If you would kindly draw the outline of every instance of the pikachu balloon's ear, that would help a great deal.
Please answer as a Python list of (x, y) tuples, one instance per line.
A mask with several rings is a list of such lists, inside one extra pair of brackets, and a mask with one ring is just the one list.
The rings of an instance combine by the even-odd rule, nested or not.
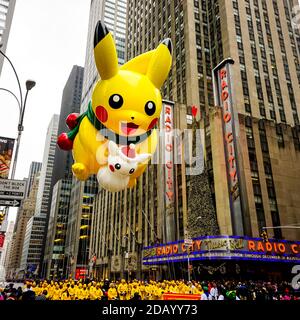
[(167, 78), (172, 64), (172, 42), (169, 38), (162, 41), (162, 42), (153, 53), (150, 61), (148, 67), (146, 75), (159, 90)]
[(95, 31), (94, 40), (94, 52), (95, 62), (99, 73), (102, 80), (106, 80), (111, 78), (118, 73), (118, 62), (117, 53), (114, 40), (111, 34), (106, 26), (100, 21), (98, 21)]

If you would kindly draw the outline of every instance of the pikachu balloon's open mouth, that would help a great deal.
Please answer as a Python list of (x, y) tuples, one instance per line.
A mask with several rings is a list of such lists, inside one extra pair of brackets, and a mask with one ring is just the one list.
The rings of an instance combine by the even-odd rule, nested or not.
[(135, 123), (129, 122), (131, 123), (121, 123), (121, 129), (124, 134), (129, 135), (135, 133), (139, 127), (140, 126), (135, 124)]

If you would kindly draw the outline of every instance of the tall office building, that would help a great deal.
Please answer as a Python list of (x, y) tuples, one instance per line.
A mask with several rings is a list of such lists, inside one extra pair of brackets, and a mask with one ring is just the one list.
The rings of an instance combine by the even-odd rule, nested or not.
[(19, 273), (19, 277), (29, 277), (33, 276), (33, 273), (37, 275), (40, 270), (41, 252), (42, 254), (43, 247), (45, 230), (46, 222), (45, 217), (41, 216), (33, 215), (28, 221), (26, 227), (21, 258)]
[(84, 182), (79, 183), (74, 178), (72, 182), (70, 204), (69, 211), (67, 232), (65, 246), (65, 254), (67, 262), (66, 265), (66, 276), (71, 274), (77, 278), (80, 277), (84, 277), (88, 276), (90, 259), (92, 254), (90, 251), (91, 229), (91, 223), (93, 215), (94, 203), (94, 198), (98, 191), (98, 183), (96, 177), (94, 176)]
[[(46, 227), (47, 233), (45, 240), (45, 252), (42, 270), (43, 273), (49, 275), (50, 273), (50, 269), (54, 272), (53, 265), (57, 266), (61, 265), (60, 260), (63, 260), (64, 253), (62, 252), (58, 253), (57, 250), (64, 250), (65, 237), (61, 237), (62, 241), (59, 245), (51, 242), (58, 240), (54, 237), (56, 230), (56, 220), (62, 215), (64, 215), (64, 226), (67, 226), (68, 218), (66, 215), (61, 212), (56, 212), (56, 205), (60, 198), (64, 199), (64, 208), (69, 206), (70, 197), (65, 198), (65, 190), (71, 185), (73, 173), (71, 169), (73, 162), (72, 153), (61, 150), (56, 144), (55, 155), (50, 192), (51, 206), (49, 209), (49, 215), (47, 215)], [(58, 135), (69, 130), (66, 124), (66, 119), (69, 114), (74, 113), (79, 113), (80, 111), (84, 69), (79, 66), (73, 66), (70, 74), (63, 91), (60, 114), (59, 116)], [(52, 263), (52, 257), (59, 257)], [(60, 180), (63, 181), (61, 185), (56, 185)]]
[(53, 171), (56, 146), (58, 130), (59, 115), (54, 114), (49, 124), (47, 131), (44, 150), (42, 166), (37, 197), (36, 210), (36, 215), (46, 217), (49, 211), (50, 204), (51, 200), (50, 198), (51, 188), (51, 184)]
[(32, 216), (33, 216), (35, 212), (37, 192), (39, 183), (39, 179), (42, 163), (38, 162), (32, 162), (30, 166), (27, 182), (26, 189), (25, 198), (22, 202), (18, 212), (16, 221), (11, 245), (12, 249), (10, 253), (8, 265), (7, 272), (10, 278), (17, 277), (19, 271), (21, 259), (25, 234), (27, 223)]
[(59, 116), (54, 114), (50, 122), (47, 131), (44, 150), (42, 166), (37, 194), (35, 212), (34, 216), (28, 221), (26, 228), (25, 238), (23, 246), (21, 264), (21, 269), (26, 272), (28, 267), (30, 266), (31, 270), (37, 270), (41, 271), (37, 262), (38, 258), (41, 264), (43, 260), (44, 247), (47, 235), (46, 230), (50, 205), (51, 203), (51, 185), (53, 170), (58, 128)]
[[(66, 124), (66, 119), (69, 114), (74, 113), (79, 113), (80, 111), (81, 100), (83, 80), (84, 70), (82, 67), (74, 65), (72, 69), (63, 91), (61, 106), (59, 117), (58, 131), (58, 135), (69, 130)], [(52, 187), (56, 184), (58, 180), (72, 177), (72, 172), (71, 167), (73, 163), (72, 153), (63, 151), (56, 145), (54, 164), (52, 178)]]
[(67, 227), (69, 215), (69, 210), (72, 179), (64, 179), (58, 181), (54, 186), (52, 194), (52, 198), (49, 219), (47, 236), (44, 257), (44, 262), (46, 265), (46, 278), (53, 277), (62, 277), (66, 272), (67, 266), (65, 256), (65, 246)]
[[(2, 44), (0, 50), (5, 53), (8, 41), (11, 26), (15, 7), (16, 1), (17, 0), (2, 0), (0, 3), (0, 44)], [(1, 54), (0, 57), (0, 76), (1, 74), (2, 68), (3, 66), (4, 58)]]
[[(221, 234), (235, 233), (233, 229), (229, 202), (226, 171), (224, 167), (225, 151), (219, 147), (223, 142), (220, 108), (215, 108), (213, 96), (212, 71), (224, 58), (231, 57), (235, 62), (231, 69), (233, 82), (231, 90), (235, 110), (238, 115), (239, 125), (236, 129), (240, 141), (241, 153), (240, 165), (244, 183), (244, 208), (242, 213), (243, 227), (239, 233), (258, 236), (265, 225), (277, 226), (281, 217), (283, 225), (297, 222), (293, 212), (299, 211), (299, 203), (291, 198), (292, 191), (297, 189), (296, 181), (289, 179), (290, 175), (284, 170), (282, 162), (285, 156), (296, 157), (290, 163), (291, 171), (297, 170), (298, 144), (299, 137), (297, 131), (300, 96), (296, 89), (299, 84), (299, 31), (292, 28), (292, 10), (297, 1), (257, 1), (253, 0), (231, 1), (217, 0), (219, 1), (154, 1), (150, 3), (146, 1), (130, 1), (128, 15), (128, 58), (152, 47), (162, 38), (168, 36), (172, 38), (174, 45), (174, 62), (171, 74), (163, 89), (164, 97), (185, 104), (188, 115), (192, 106), (201, 107), (201, 125), (205, 130), (205, 142), (207, 167), (211, 169), (211, 178)], [(296, 230), (283, 236), (297, 238)], [(150, 16), (146, 23), (142, 23), (142, 18), (146, 13)], [(275, 176), (279, 171), (284, 171), (287, 175)], [(140, 34), (142, 41), (138, 41)], [(286, 58), (293, 57), (292, 61)], [(289, 180), (286, 186), (285, 179)], [(249, 230), (245, 225), (251, 226)]]
[[(259, 237), (263, 227), (275, 227), (267, 231), (270, 237), (283, 238), (295, 240), (300, 238), (299, 229), (281, 229), (276, 227), (297, 224), (299, 220), (300, 203), (294, 196), (299, 187), (298, 177), (299, 167), (299, 126), (300, 96), (298, 88), (300, 83), (299, 46), (299, 30), (292, 27), (293, 6), (298, 5), (298, 1), (263, 1), (219, 1), (219, 19), (222, 32), (223, 57), (232, 57), (235, 63), (231, 68), (233, 106), (236, 116), (236, 144), (238, 151), (236, 162), (240, 172), (239, 182), (242, 207), (240, 217), (241, 231), (236, 230), (237, 221), (230, 206), (230, 197), (223, 198), (229, 192), (225, 167), (226, 151), (218, 146), (225, 140), (218, 128), (222, 128), (221, 108), (215, 108), (210, 114), (209, 126), (211, 137), (211, 153), (217, 210), (220, 214), (222, 229), (228, 234), (236, 233)], [(213, 68), (217, 61), (212, 51)], [(210, 45), (218, 47), (218, 38)]]
[[(70, 219), (68, 225), (67, 237), (66, 254), (69, 258), (68, 259), (69, 270), (75, 275), (75, 271), (81, 270), (84, 274), (87, 270), (90, 257), (89, 250), (92, 214), (94, 198), (98, 191), (96, 178), (92, 177), (84, 183), (74, 180), (72, 186), (72, 191), (70, 207)], [(94, 56), (94, 34), (96, 25), (99, 20), (103, 21), (113, 34), (116, 44), (119, 64), (123, 64), (125, 60), (126, 12), (127, 0), (93, 0), (91, 2), (86, 54), (85, 67), (82, 94), (81, 112), (85, 111), (91, 98), (93, 89), (99, 79), (99, 75), (95, 65)]]
[(36, 179), (36, 174), (40, 172), (42, 167), (42, 163), (38, 162), (32, 162), (30, 166), (29, 172), (26, 189), (26, 197), (29, 197), (34, 181), (35, 177)]
[[(174, 126), (180, 129), (191, 128), (200, 130), (201, 146), (193, 144), (193, 151), (204, 150), (205, 165), (202, 173), (195, 176), (186, 175), (187, 163), (175, 166), (174, 180), (176, 195), (172, 235), (176, 241), (183, 241), (186, 231), (191, 231), (193, 237), (216, 235), (259, 237), (264, 227), (269, 227), (268, 232), (270, 238), (297, 240), (300, 236), (299, 229), (281, 229), (277, 226), (296, 225), (299, 221), (300, 202), (295, 194), (299, 187), (299, 127), (300, 97), (298, 88), (300, 78), (299, 55), (300, 43), (299, 30), (293, 27), (293, 6), (298, 5), (297, 1), (238, 0), (193, 1), (167, 0), (140, 1), (128, 0), (127, 45), (127, 60), (157, 46), (161, 40), (167, 37), (171, 38), (174, 46), (173, 63), (169, 78), (161, 89), (164, 98), (175, 102), (174, 113)], [(96, 251), (99, 275), (108, 274), (112, 269), (122, 273), (124, 250), (131, 252), (136, 260), (140, 245), (151, 246), (157, 238), (160, 243), (169, 242), (168, 234), (164, 230), (164, 204), (160, 196), (167, 190), (161, 189), (163, 179), (157, 166), (150, 166), (146, 173), (141, 177), (135, 190), (113, 195), (100, 191), (97, 197), (96, 208), (92, 225), (93, 240), (90, 251)], [(224, 136), (226, 125), (230, 120), (227, 111), (214, 99), (219, 93), (213, 82), (216, 73), (212, 71), (225, 59), (231, 57), (234, 62), (230, 69), (230, 78), (222, 71), (222, 89), (230, 87), (221, 99), (231, 96), (235, 120), (233, 124), (234, 135)], [(238, 167), (238, 176), (233, 176), (234, 180), (238, 180), (239, 190), (230, 188), (230, 167)], [(234, 142), (236, 155), (232, 158), (225, 146)], [(191, 116), (193, 107), (197, 107), (198, 113), (194, 122)], [(241, 200), (237, 208), (233, 205), (236, 196)], [(163, 263), (164, 257), (155, 259), (156, 264)], [(196, 205), (203, 203), (206, 211)], [(198, 259), (210, 259), (203, 256)], [(138, 269), (135, 263), (134, 272)]]
[(12, 243), (12, 249), (9, 257), (9, 261), (8, 265), (7, 272), (10, 278), (15, 278), (19, 276), (18, 274), (20, 270), (21, 259), (22, 255), (23, 247), (25, 237), (26, 227), (29, 220), (34, 214), (36, 205), (36, 199), (39, 183), (39, 172), (36, 172), (32, 180), (31, 186), (31, 190), (29, 196), (24, 199), (20, 208), (19, 209), (14, 231)]

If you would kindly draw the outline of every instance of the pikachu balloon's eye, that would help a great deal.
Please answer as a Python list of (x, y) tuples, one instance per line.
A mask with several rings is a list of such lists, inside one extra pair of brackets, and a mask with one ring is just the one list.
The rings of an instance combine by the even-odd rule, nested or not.
[(116, 94), (112, 95), (109, 99), (109, 103), (110, 107), (114, 108), (112, 109), (117, 109), (121, 108), (123, 104), (123, 100), (122, 96), (118, 94)]
[(145, 111), (148, 116), (152, 116), (155, 112), (156, 110), (156, 106), (154, 102), (152, 101), (148, 101), (145, 106)]

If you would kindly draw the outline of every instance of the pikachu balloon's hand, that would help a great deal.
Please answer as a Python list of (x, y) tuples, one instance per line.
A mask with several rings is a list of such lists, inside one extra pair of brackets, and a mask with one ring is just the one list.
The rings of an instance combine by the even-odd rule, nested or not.
[(77, 179), (83, 181), (87, 179), (89, 175), (89, 172), (87, 168), (84, 164), (80, 163), (76, 163), (72, 165), (72, 170)]

